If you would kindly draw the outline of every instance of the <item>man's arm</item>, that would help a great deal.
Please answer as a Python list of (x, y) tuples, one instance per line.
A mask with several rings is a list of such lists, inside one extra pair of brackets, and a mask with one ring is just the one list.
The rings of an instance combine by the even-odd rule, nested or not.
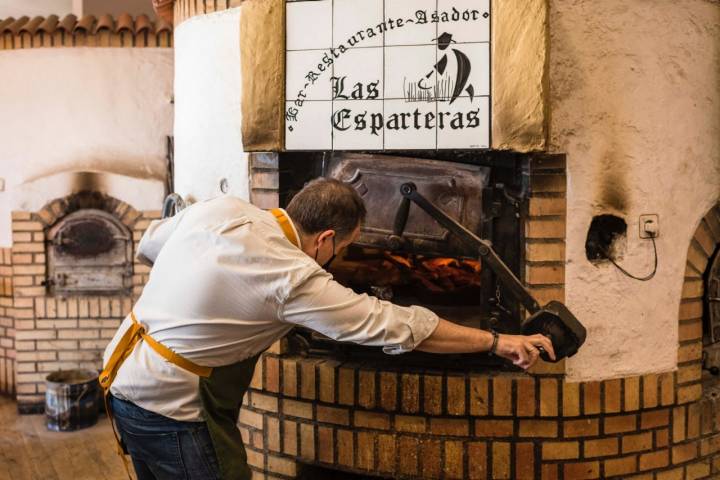
[[(436, 328), (430, 336), (416, 346), (416, 350), (433, 353), (463, 353), (486, 352), (491, 350), (493, 342), (493, 334), (483, 330), (461, 326), (445, 320), (441, 318)], [(539, 356), (538, 346), (544, 348), (554, 360), (555, 356), (551, 341), (547, 337), (538, 334), (533, 336), (511, 335), (501, 334), (498, 338), (495, 353), (511, 361), (517, 366), (526, 369), (533, 365)]]
[[(307, 327), (336, 340), (374, 346), (383, 346), (387, 353), (401, 353), (415, 349), (435, 353), (469, 353), (490, 351), (494, 338), (490, 332), (458, 325), (442, 319), (424, 307), (402, 307), (364, 294), (360, 295), (334, 281), (329, 273), (319, 269), (292, 291), (283, 305), (280, 316), (283, 321)], [(551, 342), (542, 335), (531, 336), (499, 335), (496, 353), (523, 368), (529, 368), (539, 357), (538, 345), (542, 347), (554, 357)]]
[(143, 235), (139, 243), (136, 255), (137, 260), (147, 266), (152, 267), (160, 251), (187, 211), (187, 208), (170, 217), (152, 221)]
[(318, 267), (309, 277), (294, 287), (281, 307), (280, 320), (305, 327), (321, 333), (335, 340), (373, 346), (382, 346), (387, 353), (401, 353), (412, 350), (422, 341), (429, 336), (436, 327), (439, 319), (433, 312), (422, 307), (403, 307), (363, 294), (357, 294), (333, 280), (331, 275)]

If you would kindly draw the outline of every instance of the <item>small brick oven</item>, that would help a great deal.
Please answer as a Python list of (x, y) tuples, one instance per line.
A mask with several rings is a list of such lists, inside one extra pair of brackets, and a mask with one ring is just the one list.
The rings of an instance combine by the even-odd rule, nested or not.
[(160, 216), (158, 211), (139, 212), (123, 202), (99, 192), (84, 191), (50, 202), (37, 212), (13, 212), (13, 247), (5, 250), (0, 275), (3, 287), (0, 293), (0, 347), (2, 347), (0, 385), (7, 394), (15, 392), (20, 413), (42, 412), (44, 407), (45, 376), (54, 370), (80, 368), (99, 369), (104, 348), (142, 290), (149, 271), (147, 267), (133, 261), (134, 248), (151, 220)]

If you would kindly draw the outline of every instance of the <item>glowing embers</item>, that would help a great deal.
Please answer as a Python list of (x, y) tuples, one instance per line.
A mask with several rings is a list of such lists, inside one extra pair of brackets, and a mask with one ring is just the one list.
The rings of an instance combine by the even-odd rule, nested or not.
[(480, 278), (479, 274), (481, 269), (480, 262), (476, 260), (449, 258), (440, 257), (436, 258), (430, 258), (422, 256), (403, 256), (387, 253), (386, 255), (390, 263), (407, 273), (412, 281), (420, 282), (424, 288), (436, 293), (449, 292), (464, 288), (480, 286)]
[(332, 272), (338, 281), (356, 290), (369, 292), (381, 298), (398, 300), (402, 298), (413, 297), (427, 304), (474, 303), (479, 299), (481, 283), (481, 263), (475, 259), (454, 258), (407, 254), (364, 248), (354, 248), (332, 265)]

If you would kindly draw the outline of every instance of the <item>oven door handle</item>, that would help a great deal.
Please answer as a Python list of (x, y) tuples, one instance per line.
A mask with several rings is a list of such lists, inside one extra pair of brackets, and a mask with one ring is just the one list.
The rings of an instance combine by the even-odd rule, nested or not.
[[(404, 201), (411, 201), (420, 207), (441, 225), (462, 240), (472, 248), (477, 250), (483, 264), (488, 266), (497, 274), (498, 279), (523, 306), (532, 314), (540, 311), (540, 306), (537, 302), (508, 266), (503, 262), (493, 249), (491, 243), (479, 237), (448, 215), (418, 192), (415, 184), (410, 181), (401, 185), (400, 190)], [(398, 223), (396, 218), (396, 227), (394, 235), (403, 235), (397, 229)], [(407, 209), (404, 214), (407, 220)]]

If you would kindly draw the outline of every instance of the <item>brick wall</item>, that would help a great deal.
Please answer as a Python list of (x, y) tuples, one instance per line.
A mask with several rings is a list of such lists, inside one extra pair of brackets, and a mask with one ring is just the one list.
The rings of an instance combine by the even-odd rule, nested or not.
[(497, 375), (436, 371), (414, 372), (267, 353), (260, 363), (240, 416), (241, 431), (248, 449), (248, 459), (261, 478), (293, 478), (300, 473), (302, 464), (321, 464), (338, 470), (375, 474), (393, 478), (553, 479), (606, 478), (708, 478), (712, 471), (720, 474), (720, 405), (714, 400), (691, 401), (677, 397), (673, 374), (653, 375), (579, 384), (564, 382), (560, 376)]
[(249, 153), (250, 179), (250, 202), (261, 208), (266, 209), (277, 208), (279, 205), (278, 193), (279, 181), (279, 157), (277, 153)]
[(47, 230), (65, 215), (79, 208), (99, 208), (115, 215), (133, 234), (134, 252), (141, 237), (151, 220), (160, 217), (157, 211), (139, 212), (123, 202), (104, 196), (95, 194), (85, 197), (78, 195), (53, 201), (38, 212), (13, 212), (13, 289), (11, 315), (14, 319), (16, 331), (16, 384), (18, 408), (22, 413), (41, 410), (44, 404), (45, 376), (54, 370), (79, 368), (98, 369), (102, 368), (102, 354), (106, 345), (142, 290), (149, 273), (149, 268), (136, 262), (133, 265), (132, 292), (126, 295), (104, 296), (71, 295), (65, 296), (50, 296), (43, 283), (46, 279), (45, 235)]
[[(241, 413), (239, 424), (256, 479), (286, 479), (298, 477), (306, 463), (334, 469), (394, 478), (547, 479), (619, 478), (644, 480), (714, 478), (720, 475), (720, 404), (717, 396), (702, 395), (702, 276), (710, 256), (720, 240), (720, 211), (716, 207), (703, 221), (688, 253), (688, 267), (679, 316), (680, 339), (678, 371), (595, 382), (573, 383), (564, 381), (564, 362), (537, 365), (531, 375), (392, 368), (392, 361), (382, 365), (337, 362), (332, 359), (304, 358), (283, 353), (278, 343), (262, 356)], [(526, 225), (526, 282), (541, 302), (564, 299), (565, 165), (562, 156), (533, 158), (531, 178), (532, 191)]]
[(0, 394), (11, 395), (15, 395), (15, 339), (15, 330), (14, 319), (11, 314), (13, 292), (12, 291), (12, 253), (10, 248), (0, 248)]

